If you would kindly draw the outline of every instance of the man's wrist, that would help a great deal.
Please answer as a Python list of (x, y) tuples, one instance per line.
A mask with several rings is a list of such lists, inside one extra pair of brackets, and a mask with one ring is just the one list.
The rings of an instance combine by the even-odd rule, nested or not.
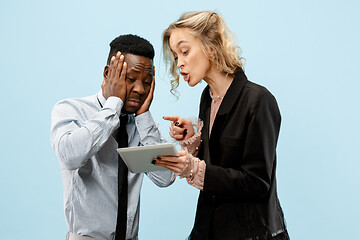
[(145, 129), (149, 127), (150, 126), (155, 125), (155, 123), (150, 112), (148, 111), (145, 112), (141, 114), (135, 116), (135, 122), (137, 126), (138, 129)]
[(106, 101), (104, 105), (104, 108), (107, 108), (114, 109), (118, 115), (119, 117), (121, 113), (121, 110), (124, 104), (120, 97), (110, 96)]

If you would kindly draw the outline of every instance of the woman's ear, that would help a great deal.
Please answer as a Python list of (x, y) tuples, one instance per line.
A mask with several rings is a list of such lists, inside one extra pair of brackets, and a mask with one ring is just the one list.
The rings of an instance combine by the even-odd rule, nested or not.
[(106, 65), (104, 68), (103, 74), (104, 78), (107, 78), (109, 70), (109, 65)]
[(208, 54), (210, 59), (214, 59), (215, 55), (215, 51), (211, 46), (208, 50)]
[(210, 64), (213, 69), (216, 69), (216, 62), (215, 60), (216, 56), (214, 48), (208, 48), (207, 53), (207, 55), (209, 59)]

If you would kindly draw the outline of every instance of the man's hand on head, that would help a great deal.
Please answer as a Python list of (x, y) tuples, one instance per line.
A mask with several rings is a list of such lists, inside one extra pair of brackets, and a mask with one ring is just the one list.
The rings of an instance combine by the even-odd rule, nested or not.
[(124, 55), (123, 55), (119, 52), (117, 52), (117, 54), (111, 58), (110, 65), (105, 66), (104, 75), (104, 80), (102, 84), (102, 88), (103, 96), (107, 99), (111, 96), (115, 96), (121, 98), (122, 101), (125, 102), (127, 91), (126, 84), (126, 78), (127, 64), (124, 60)]
[(147, 97), (142, 105), (136, 113), (136, 115), (139, 115), (147, 111), (148, 111), (149, 108), (153, 99), (153, 95), (155, 87), (155, 66), (153, 66), (153, 75), (152, 79), (151, 86), (149, 93)]

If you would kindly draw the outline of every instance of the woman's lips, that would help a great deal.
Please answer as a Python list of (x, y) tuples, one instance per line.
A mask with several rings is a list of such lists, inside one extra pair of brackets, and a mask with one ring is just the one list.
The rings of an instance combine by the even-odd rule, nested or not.
[(185, 73), (181, 72), (180, 74), (183, 76), (184, 80), (184, 81), (188, 82), (190, 77), (188, 73)]

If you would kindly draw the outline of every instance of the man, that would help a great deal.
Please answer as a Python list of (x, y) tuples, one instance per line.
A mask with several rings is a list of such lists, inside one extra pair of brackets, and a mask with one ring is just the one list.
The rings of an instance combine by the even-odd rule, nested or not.
[[(66, 220), (69, 230), (69, 240), (90, 239), (108, 240), (117, 239), (137, 239), (139, 219), (139, 198), (144, 173), (136, 174), (130, 173), (116, 151), (118, 147), (156, 144), (164, 142), (161, 135), (148, 110), (153, 97), (155, 72), (153, 64), (154, 51), (153, 47), (146, 39), (133, 35), (122, 35), (112, 41), (107, 64), (104, 69), (102, 89), (98, 94), (82, 98), (62, 100), (55, 105), (52, 113), (51, 136), (51, 144), (59, 160), (64, 189), (64, 207)], [(168, 171), (146, 173), (148, 177), (157, 185), (161, 187), (169, 186), (172, 182), (172, 173)]]

